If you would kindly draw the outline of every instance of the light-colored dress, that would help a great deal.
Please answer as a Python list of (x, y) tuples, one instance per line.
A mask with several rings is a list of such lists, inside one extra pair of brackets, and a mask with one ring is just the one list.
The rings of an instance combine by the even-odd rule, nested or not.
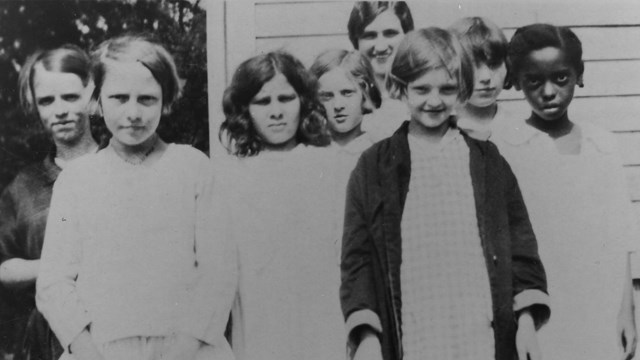
[(493, 312), (489, 278), (480, 238), (469, 163), (469, 149), (458, 129), (449, 129), (439, 144), (430, 144), (409, 133), (408, 138), (411, 155), (411, 179), (401, 224), (403, 261), (401, 267), (402, 311), (402, 339), (404, 360), (432, 359), (485, 360), (494, 359), (494, 334), (491, 325)]
[(346, 334), (338, 296), (340, 274), (336, 264), (333, 233), (333, 191), (334, 176), (330, 168), (333, 158), (326, 149), (300, 145), (290, 151), (278, 152), (264, 151), (254, 157), (220, 160), (217, 172), (225, 175), (220, 187), (227, 198), (222, 204), (227, 211), (225, 217), (216, 220), (228, 225), (226, 232), (236, 243), (239, 265), (239, 287), (233, 311), (232, 346), (238, 360), (261, 360), (265, 359), (296, 360), (344, 359), (346, 355)]
[(170, 339), (175, 333), (190, 336), (214, 348), (212, 359), (228, 359), (232, 354), (223, 335), (235, 292), (236, 266), (232, 246), (210, 226), (213, 213), (212, 185), (214, 180), (211, 164), (205, 155), (188, 146), (171, 144), (157, 161), (149, 166), (135, 166), (123, 161), (111, 147), (72, 162), (61, 174), (55, 184), (37, 284), (37, 304), (65, 348), (88, 326), (93, 340), (99, 349), (120, 348), (126, 342), (129, 349), (143, 349), (151, 338), (158, 337)]
[(496, 142), (500, 151), (511, 166), (519, 182), (538, 242), (540, 255), (546, 269), (550, 299), (551, 319), (539, 332), (539, 344), (546, 360), (583, 359), (618, 359), (622, 354), (616, 335), (616, 324), (622, 298), (626, 259), (626, 252), (633, 248), (633, 242), (638, 240), (631, 214), (627, 188), (615, 141), (610, 134), (587, 123), (578, 124), (582, 133), (581, 148), (579, 155), (559, 155), (553, 140), (548, 136), (521, 121), (514, 126), (505, 130)]

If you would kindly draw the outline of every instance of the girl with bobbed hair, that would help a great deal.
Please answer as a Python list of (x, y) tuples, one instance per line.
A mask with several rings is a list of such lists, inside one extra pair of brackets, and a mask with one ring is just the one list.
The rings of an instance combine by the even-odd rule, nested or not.
[(18, 88), (22, 109), (26, 115), (41, 124), (50, 137), (54, 145), (43, 161), (28, 166), (20, 171), (15, 178), (4, 190), (0, 198), (0, 280), (3, 288), (10, 289), (10, 302), (16, 304), (11, 324), (2, 324), (8, 327), (15, 325), (12, 329), (15, 336), (6, 343), (15, 360), (32, 359), (55, 360), (62, 354), (62, 348), (41, 313), (37, 311), (35, 301), (35, 283), (37, 279), (47, 217), (54, 183), (63, 167), (69, 162), (87, 153), (97, 151), (97, 145), (91, 134), (87, 105), (92, 83), (90, 57), (76, 45), (67, 44), (57, 48), (37, 51), (27, 58), (20, 71)]
[(339, 272), (334, 245), (335, 233), (333, 197), (334, 181), (331, 151), (318, 145), (327, 144), (329, 139), (325, 128), (324, 107), (317, 101), (317, 81), (294, 56), (278, 51), (256, 56), (242, 63), (236, 71), (224, 97), (223, 104), (227, 117), (220, 130), (234, 156), (221, 159), (216, 173), (220, 175), (217, 188), (222, 194), (216, 204), (222, 215), (214, 219), (223, 229), (223, 233), (236, 244), (239, 268), (239, 286), (232, 314), (232, 347), (238, 360), (276, 359), (287, 360), (312, 359), (339, 359), (345, 357), (345, 333), (338, 298)]
[(272, 146), (260, 131), (253, 123), (249, 109), (253, 98), (258, 93), (265, 83), (269, 82), (277, 73), (282, 74), (295, 91), (300, 103), (299, 123), (295, 132), (294, 140), (296, 144), (323, 146), (328, 145), (330, 139), (326, 131), (324, 112), (322, 106), (317, 99), (317, 83), (315, 78), (311, 76), (298, 59), (285, 52), (275, 51), (254, 57), (242, 63), (235, 72), (231, 83), (224, 93), (223, 100), (223, 108), (226, 118), (222, 124), (219, 133), (220, 139), (231, 154), (244, 157), (257, 155), (266, 148)]
[(46, 232), (36, 298), (37, 304), (66, 350), (61, 359), (214, 360), (226, 360), (234, 358), (224, 333), (235, 291), (237, 269), (232, 245), (227, 247), (226, 238), (211, 227), (214, 178), (210, 161), (205, 155), (187, 145), (165, 143), (156, 132), (162, 116), (180, 95), (180, 84), (173, 58), (162, 45), (143, 35), (126, 35), (104, 41), (92, 54), (96, 85), (92, 100), (112, 135), (108, 147), (77, 160), (63, 171), (55, 186)]

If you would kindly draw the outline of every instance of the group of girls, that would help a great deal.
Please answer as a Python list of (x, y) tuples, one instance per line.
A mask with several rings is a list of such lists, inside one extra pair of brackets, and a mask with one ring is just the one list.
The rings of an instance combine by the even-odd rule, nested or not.
[[(581, 43), (569, 29), (537, 24), (518, 29), (509, 44), (499, 28), (484, 18), (463, 19), (447, 30), (434, 27), (416, 30), (405, 3), (358, 2), (352, 12), (348, 30), (356, 51), (330, 50), (321, 53), (308, 71), (293, 55), (278, 51), (254, 56), (238, 66), (222, 100), (225, 117), (219, 136), (231, 155), (214, 161), (188, 146), (165, 143), (155, 132), (161, 118), (181, 94), (175, 63), (164, 47), (144, 37), (124, 36), (105, 41), (91, 55), (92, 91), (87, 90), (88, 111), (102, 116), (113, 137), (105, 148), (68, 163), (55, 183), (39, 267), (36, 303), (64, 349), (63, 359), (271, 359), (520, 359), (628, 358), (635, 352), (636, 336), (627, 256), (634, 233), (617, 233), (632, 228), (618, 173), (614, 142), (600, 130), (570, 121), (566, 112), (576, 85), (582, 86)], [(506, 81), (509, 66), (509, 82), (523, 92), (533, 111), (524, 122), (525, 114), (505, 118), (496, 100)], [(368, 121), (395, 121), (399, 126), (380, 141), (364, 128)], [(40, 67), (30, 81), (31, 97), (40, 99), (35, 82), (47, 72)], [(231, 313), (231, 348), (224, 334)], [(405, 108), (394, 113), (388, 103), (401, 101)], [(390, 112), (387, 120), (375, 116), (380, 111)]]

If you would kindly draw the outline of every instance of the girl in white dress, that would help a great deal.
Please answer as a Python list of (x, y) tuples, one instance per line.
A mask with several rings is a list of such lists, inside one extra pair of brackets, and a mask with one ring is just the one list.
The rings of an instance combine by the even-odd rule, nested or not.
[(510, 42), (509, 59), (515, 88), (522, 91), (532, 110), (525, 124), (519, 120), (501, 134), (500, 150), (513, 168), (522, 189), (547, 273), (549, 293), (551, 298), (552, 320), (539, 332), (540, 345), (545, 359), (625, 359), (634, 353), (636, 340), (627, 254), (637, 239), (621, 163), (611, 134), (586, 122), (573, 122), (567, 113), (576, 86), (583, 87), (583, 67), (581, 42), (569, 28), (542, 24), (534, 24), (518, 29)]
[(92, 99), (113, 136), (107, 148), (68, 164), (55, 184), (37, 285), (37, 304), (65, 349), (62, 359), (148, 360), (171, 359), (232, 359), (233, 355), (223, 335), (235, 291), (236, 267), (233, 249), (211, 226), (213, 176), (209, 160), (204, 154), (188, 146), (164, 143), (156, 133), (161, 117), (179, 97), (180, 89), (176, 67), (170, 54), (161, 46), (143, 37), (125, 36), (105, 41), (93, 54), (95, 88)]
[(249, 59), (240, 65), (224, 95), (223, 106), (226, 118), (221, 127), (220, 136), (234, 158), (221, 161), (218, 172), (224, 174), (220, 187), (226, 201), (219, 203), (225, 214), (215, 220), (226, 226), (226, 235), (236, 243), (239, 266), (239, 287), (232, 315), (232, 346), (238, 360), (270, 359), (288, 360), (311, 359), (344, 359), (346, 346), (344, 326), (338, 298), (339, 268), (335, 266), (333, 196), (332, 156), (319, 146), (329, 145), (329, 139), (322, 107), (317, 98), (317, 84), (314, 78), (296, 58), (284, 52), (271, 52)]

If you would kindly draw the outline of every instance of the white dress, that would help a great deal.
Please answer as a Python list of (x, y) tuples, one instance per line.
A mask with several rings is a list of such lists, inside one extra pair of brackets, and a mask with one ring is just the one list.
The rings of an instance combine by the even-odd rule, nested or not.
[(551, 312), (550, 322), (539, 331), (539, 343), (545, 359), (552, 360), (581, 359), (617, 359), (623, 353), (617, 346), (616, 331), (617, 315), (621, 305), (625, 274), (626, 254), (638, 239), (631, 213), (627, 187), (612, 135), (587, 123), (579, 123), (582, 134), (581, 150), (579, 155), (560, 155), (551, 137), (520, 121), (516, 126), (506, 129), (496, 141), (500, 151), (511, 166), (519, 182), (538, 242), (540, 255), (546, 269)]
[(226, 217), (218, 220), (228, 224), (228, 235), (236, 242), (239, 265), (239, 287), (233, 311), (233, 349), (238, 360), (253, 360), (272, 359), (285, 360), (344, 359), (346, 352), (346, 334), (338, 294), (340, 281), (339, 270), (336, 265), (333, 235), (334, 223), (332, 189), (334, 177), (329, 165), (333, 158), (326, 149), (298, 145), (294, 150), (283, 152), (263, 152), (256, 156), (240, 159), (221, 160), (218, 170), (226, 177), (220, 187), (225, 195)]
[(361, 126), (363, 131), (375, 142), (376, 142), (389, 137), (401, 126), (403, 122), (409, 119), (409, 111), (407, 106), (403, 101), (390, 98), (391, 97), (383, 97), (381, 107), (373, 111), (373, 113), (365, 115)]

